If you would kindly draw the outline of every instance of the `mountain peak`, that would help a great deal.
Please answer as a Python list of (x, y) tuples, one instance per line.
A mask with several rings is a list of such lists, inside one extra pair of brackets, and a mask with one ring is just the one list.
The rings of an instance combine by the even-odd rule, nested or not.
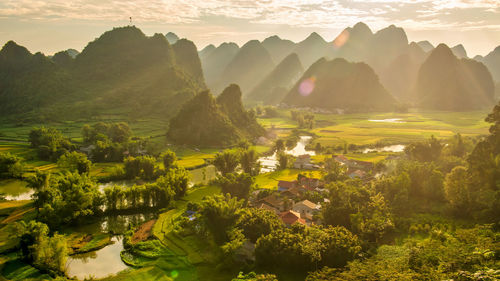
[(278, 35), (275, 35), (268, 37), (263, 40), (263, 43), (267, 41), (280, 41), (282, 40)]
[(256, 40), (251, 40), (249, 41), (242, 46), (242, 49), (251, 48), (258, 47), (256, 46), (261, 46), (261, 45), (260, 41)]
[(362, 22), (359, 22), (355, 24), (352, 28), (354, 30), (358, 30), (360, 31), (372, 33), (371, 28), (370, 30), (369, 26)]
[(28, 50), (28, 49), (24, 47), (19, 45), (13, 41), (8, 41), (3, 47), (0, 51), (0, 59), (4, 60), (5, 61), (9, 61), (14, 64), (23, 63), (29, 61), (32, 55)]
[(459, 58), (467, 58), (467, 53), (463, 45), (462, 44), (458, 44), (452, 48), (451, 49), (454, 54)]
[(175, 44), (179, 39), (179, 38), (176, 34), (172, 32), (168, 32), (165, 36), (169, 43), (171, 44)]
[(421, 47), (424, 52), (428, 52), (434, 49), (434, 47), (429, 41), (425, 40), (426, 41), (420, 41), (416, 43)]
[(314, 32), (313, 32), (304, 40), (324, 41), (325, 41), (318, 33)]

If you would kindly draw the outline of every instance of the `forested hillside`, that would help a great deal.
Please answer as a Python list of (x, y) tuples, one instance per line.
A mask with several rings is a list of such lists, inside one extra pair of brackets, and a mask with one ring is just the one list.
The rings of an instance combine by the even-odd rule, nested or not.
[(51, 59), (40, 53), (33, 55), (25, 48), (18, 45), (11, 41), (6, 44), (0, 52), (0, 114), (5, 115), (16, 114), (27, 118), (31, 117), (39, 120), (52, 119), (62, 120), (114, 111), (135, 116), (172, 116), (182, 104), (205, 86), (200, 63), (194, 44), (187, 40), (180, 40), (171, 46), (164, 35), (158, 34), (148, 38), (139, 28), (128, 26), (108, 31), (85, 47), (83, 51), (74, 58), (67, 52), (56, 53)]

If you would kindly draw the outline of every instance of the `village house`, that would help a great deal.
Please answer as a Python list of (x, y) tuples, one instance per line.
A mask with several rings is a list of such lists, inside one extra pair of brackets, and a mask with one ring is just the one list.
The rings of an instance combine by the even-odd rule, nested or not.
[(312, 221), (313, 219), (313, 215), (319, 212), (321, 208), (321, 205), (318, 205), (308, 200), (304, 200), (297, 203), (293, 205), (292, 211), (299, 213), (301, 218), (306, 220), (307, 221)]
[(290, 226), (294, 224), (295, 223), (299, 223), (305, 225), (306, 225), (306, 221), (304, 219), (300, 218), (300, 214), (296, 212), (290, 210), (281, 214), (280, 217), (284, 224), (288, 226)]
[(285, 203), (283, 199), (278, 197), (276, 194), (272, 194), (259, 200), (255, 202), (254, 206), (261, 207), (263, 203), (264, 204), (275, 209), (276, 209), (281, 212), (285, 210)]
[(312, 163), (311, 162), (311, 157), (309, 154), (305, 154), (297, 157), (296, 161), (294, 163), (294, 168), (297, 169), (306, 169), (308, 170), (319, 169), (319, 166)]
[(307, 190), (312, 191), (322, 187), (323, 186), (323, 182), (321, 180), (314, 178), (310, 178), (306, 176), (299, 174), (298, 177), (298, 182), (301, 187)]
[(298, 182), (296, 181), (279, 181), (278, 184), (278, 191), (284, 191), (289, 189), (294, 188), (298, 186)]
[(268, 205), (269, 204), (262, 203), (256, 207), (259, 209), (262, 209), (270, 211), (276, 214), (276, 215), (280, 215), (281, 212), (277, 209)]
[(348, 176), (352, 179), (358, 178), (360, 179), (364, 179), (366, 177), (367, 173), (361, 170), (354, 170), (349, 172), (348, 171)]
[(293, 199), (301, 197), (303, 193), (304, 193), (302, 188), (296, 187), (295, 187), (281, 191), (281, 196), (286, 198)]

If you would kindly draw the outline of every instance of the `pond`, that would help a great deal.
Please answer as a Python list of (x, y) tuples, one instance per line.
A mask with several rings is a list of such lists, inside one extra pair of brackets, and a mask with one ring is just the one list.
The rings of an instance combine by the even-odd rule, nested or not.
[[(123, 249), (122, 239), (120, 235), (112, 236), (113, 243), (99, 250), (87, 253), (74, 255), (70, 256), (66, 264), (67, 273), (69, 277), (76, 277), (81, 280), (91, 276), (95, 278), (102, 278), (119, 272), (129, 267), (121, 260), (120, 254)], [(106, 232), (118, 234), (123, 234), (128, 228), (129, 224), (139, 225), (156, 217), (155, 213), (142, 213), (144, 214), (104, 216), (92, 224), (82, 225), (72, 229), (77, 232), (88, 233), (97, 233)]]
[(70, 256), (66, 264), (67, 274), (70, 277), (75, 277), (81, 280), (91, 277), (96, 278), (103, 278), (117, 273), (129, 267), (121, 260), (120, 253), (123, 249), (123, 245), (121, 237), (115, 235), (111, 240), (113, 243), (99, 250), (92, 252)]
[(33, 194), (33, 190), (31, 188), (27, 187), (27, 183), (23, 181), (14, 179), (8, 179), (0, 181), (0, 194), (4, 195), (6, 200), (31, 200), (31, 195)]
[[(308, 154), (312, 156), (315, 155), (315, 151), (308, 151), (305, 149), (307, 144), (311, 141), (312, 137), (310, 136), (300, 136), (299, 140), (294, 148), (290, 150), (285, 150), (285, 153), (291, 155), (295, 157), (302, 155)], [(278, 165), (277, 153), (275, 151), (272, 156), (258, 158), (261, 165), (261, 173), (265, 173), (275, 171)]]
[(389, 123), (407, 123), (401, 119), (397, 118), (390, 118), (388, 119), (370, 119), (367, 121), (372, 122)]
[(406, 146), (404, 145), (398, 144), (400, 145), (394, 145), (386, 146), (378, 148), (367, 148), (363, 150), (363, 153), (378, 152), (403, 152)]

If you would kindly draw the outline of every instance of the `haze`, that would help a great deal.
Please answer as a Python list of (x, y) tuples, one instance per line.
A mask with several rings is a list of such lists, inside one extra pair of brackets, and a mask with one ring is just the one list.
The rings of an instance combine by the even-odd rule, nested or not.
[(406, 0), (402, 1), (382, 0), (342, 0), (336, 1), (314, 0), (310, 1), (268, 0), (251, 1), (239, 0), (228, 1), (214, 0), (201, 1), (143, 0), (112, 1), (108, 0), (73, 1), (53, 0), (44, 1), (24, 0), (2, 0), (0, 4), (0, 42), (14, 40), (35, 52), (41, 51), (48, 55), (67, 48), (83, 49), (87, 43), (113, 27), (127, 25), (131, 16), (134, 24), (148, 34), (174, 32), (180, 36), (193, 40), (199, 49), (208, 44), (218, 44), (229, 40), (241, 44), (252, 39), (262, 39), (275, 34), (294, 41), (300, 41), (313, 31), (317, 32), (329, 41), (334, 39), (342, 29), (361, 21), (367, 23), (374, 31), (392, 24), (405, 28), (410, 41), (428, 40), (435, 45), (442, 42), (452, 46), (462, 43), (470, 56), (485, 55), (495, 47), (500, 37), (500, 2), (493, 0)]

